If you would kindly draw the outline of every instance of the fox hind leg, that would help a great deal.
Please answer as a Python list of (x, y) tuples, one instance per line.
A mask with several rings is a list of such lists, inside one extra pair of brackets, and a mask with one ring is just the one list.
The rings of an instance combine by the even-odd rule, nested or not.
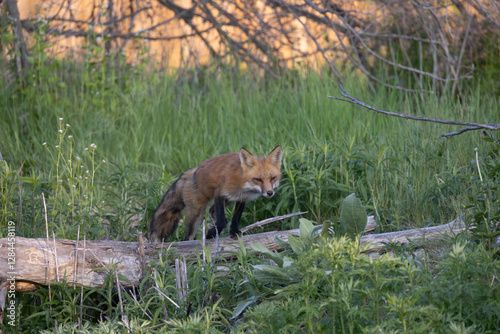
[(203, 218), (205, 210), (205, 206), (200, 209), (195, 209), (187, 207), (186, 214), (186, 236), (184, 240), (194, 240), (194, 238)]

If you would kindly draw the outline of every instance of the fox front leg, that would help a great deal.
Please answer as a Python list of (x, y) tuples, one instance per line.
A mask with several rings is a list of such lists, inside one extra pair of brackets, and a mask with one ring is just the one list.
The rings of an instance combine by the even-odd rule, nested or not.
[(234, 211), (231, 223), (230, 229), (230, 233), (231, 237), (235, 237), (239, 235), (241, 235), (241, 233), (239, 229), (239, 225), (241, 220), (242, 214), (244, 210), (246, 203), (244, 202), (237, 202), (235, 205)]
[(214, 204), (210, 211), (211, 215), (215, 220), (215, 224), (207, 233), (206, 238), (208, 239), (217, 237), (216, 235), (221, 233), (226, 226), (228, 222), (225, 216), (225, 199), (221, 197), (216, 197), (214, 200)]

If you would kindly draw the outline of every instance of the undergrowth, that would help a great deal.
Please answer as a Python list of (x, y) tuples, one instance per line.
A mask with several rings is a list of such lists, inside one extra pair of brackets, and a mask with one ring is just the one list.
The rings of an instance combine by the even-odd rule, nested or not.
[(30, 329), (53, 327), (58, 320), (58, 330), (43, 333), (125, 332), (144, 333), (154, 332), (163, 333), (304, 333), (384, 333), (393, 332), (416, 333), (496, 333), (500, 324), (500, 284), (497, 278), (500, 273), (500, 261), (497, 255), (482, 245), (478, 247), (464, 240), (455, 240), (434, 265), (429, 266), (425, 255), (416, 260), (390, 255), (373, 258), (362, 252), (366, 246), (359, 246), (359, 238), (350, 241), (347, 237), (319, 238), (311, 222), (301, 220), (301, 230), (305, 231), (295, 243), (280, 241), (286, 249), (281, 253), (271, 252), (260, 246), (251, 251), (240, 249), (231, 263), (221, 262), (225, 270), (216, 272), (214, 262), (198, 258), (187, 266), (187, 282), (190, 288), (184, 296), (176, 288), (168, 256), (153, 264), (140, 286), (132, 291), (122, 291), (124, 312), (117, 312), (117, 290), (111, 285), (106, 285), (102, 292), (86, 289), (84, 304), (84, 320), (107, 321), (91, 326), (86, 321), (80, 330), (75, 318), (80, 311), (78, 292), (65, 285), (52, 285), (52, 300), (63, 299), (66, 303), (37, 300), (48, 297), (45, 289), (22, 296), (22, 313), (33, 301), (38, 304), (36, 313), (22, 320), (31, 320)]
[[(452, 239), (432, 260), (412, 256), (386, 256), (373, 259), (360, 252), (357, 241), (344, 238), (307, 238), (300, 250), (292, 243), (281, 242), (286, 251), (280, 254), (246, 250), (242, 244), (231, 263), (221, 258), (204, 260), (201, 256), (187, 265), (187, 287), (184, 291), (176, 286), (172, 252), (165, 252), (157, 263), (151, 263), (141, 285), (133, 289), (121, 289), (114, 284), (112, 267), (104, 289), (73, 289), (71, 284), (56, 284), (16, 296), (19, 315), (16, 330), (20, 332), (147, 332), (340, 332), (344, 333), (429, 332), (443, 333), (492, 332), (499, 330), (499, 258), (492, 246), (499, 234), (499, 142), (491, 131), (482, 141), (478, 133), (471, 132), (446, 140), (438, 135), (451, 130), (443, 125), (418, 123), (385, 117), (325, 98), (338, 90), (333, 78), (308, 70), (285, 73), (279, 80), (222, 64), (170, 73), (140, 70), (125, 64), (118, 71), (90, 58), (83, 64), (40, 57), (27, 82), (0, 88), (0, 194), (0, 237), (7, 237), (8, 221), (15, 222), (17, 236), (35, 238), (53, 234), (58, 238), (136, 241), (138, 232), (147, 233), (148, 220), (165, 192), (182, 171), (213, 155), (237, 151), (241, 146), (263, 155), (280, 143), (284, 149), (281, 186), (272, 200), (262, 199), (249, 203), (241, 220), (246, 223), (297, 211), (308, 211), (305, 217), (317, 224), (338, 220), (341, 200), (354, 192), (379, 225), (377, 232), (438, 225), (462, 216), (473, 234)], [(461, 100), (445, 95), (409, 96), (379, 88), (373, 93), (361, 77), (351, 72), (343, 86), (356, 98), (384, 109), (437, 118), (494, 123), (498, 117), (498, 100), (482, 93), (481, 86)], [(297, 218), (269, 225), (267, 229), (289, 229), (301, 226)], [(396, 254), (402, 255), (409, 250), (399, 245), (390, 245)], [(185, 234), (180, 227), (171, 240), (179, 240)]]

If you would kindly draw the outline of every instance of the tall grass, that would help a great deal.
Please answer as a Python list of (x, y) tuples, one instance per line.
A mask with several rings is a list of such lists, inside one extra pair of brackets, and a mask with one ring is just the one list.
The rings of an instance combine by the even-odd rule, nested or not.
[[(247, 206), (242, 220), (246, 223), (291, 211), (308, 210), (308, 218), (319, 223), (337, 218), (340, 199), (355, 191), (371, 215), (375, 214), (382, 231), (446, 223), (465, 211), (470, 203), (481, 210), (468, 210), (476, 220), (497, 220), (498, 180), (493, 174), (484, 184), (478, 180), (474, 148), (479, 149), (479, 164), (483, 171), (494, 170), (489, 153), (491, 143), (482, 141), (479, 133), (468, 133), (446, 140), (438, 134), (455, 130), (443, 125), (406, 121), (376, 114), (326, 97), (337, 92), (336, 82), (326, 74), (306, 70), (288, 72), (278, 81), (227, 65), (199, 70), (184, 70), (173, 73), (138, 70), (131, 66), (113, 70), (95, 63), (76, 64), (64, 61), (53, 61), (34, 68), (26, 85), (0, 85), (0, 150), (4, 160), (0, 162), (0, 237), (5, 237), (7, 222), (15, 220), (18, 236), (39, 237), (46, 235), (42, 192), (47, 199), (49, 227), (59, 237), (76, 238), (78, 229), (90, 239), (135, 240), (138, 231), (146, 232), (147, 221), (165, 191), (179, 173), (213, 155), (235, 151), (242, 147), (263, 155), (279, 144), (284, 147), (283, 178), (279, 191), (272, 200), (259, 199)], [(390, 259), (374, 261), (355, 252), (355, 245), (344, 240), (339, 248), (311, 246), (305, 257), (294, 262), (307, 272), (309, 267), (319, 276), (303, 276), (288, 288), (294, 295), (277, 294), (282, 287), (257, 280), (254, 264), (263, 260), (242, 248), (235, 263), (225, 263), (229, 274), (220, 276), (211, 262), (199, 259), (188, 267), (188, 299), (178, 298), (170, 261), (164, 260), (152, 264), (142, 284), (132, 291), (123, 291), (123, 314), (117, 303), (117, 289), (111, 276), (105, 289), (85, 289), (84, 297), (65, 283), (18, 296), (20, 331), (34, 332), (59, 326), (59, 332), (76, 332), (77, 320), (85, 322), (80, 333), (129, 329), (136, 332), (226, 330), (256, 332), (260, 326), (282, 326), (271, 318), (284, 313), (286, 322), (294, 330), (332, 328), (375, 328), (372, 332), (431, 326), (444, 333), (450, 325), (491, 329), (499, 324), (495, 318), (481, 324), (480, 314), (469, 319), (467, 313), (488, 298), (488, 316), (498, 311), (498, 261), (485, 249), (454, 252), (466, 260), (436, 266), (442, 273), (431, 286), (436, 273), (425, 264)], [(351, 72), (344, 85), (351, 95), (380, 108), (422, 116), (493, 123), (498, 121), (498, 102), (478, 89), (461, 101), (445, 95), (412, 96), (378, 88), (373, 92), (359, 76)], [(467, 291), (469, 273), (462, 272), (474, 264), (479, 266), (473, 282), (478, 290)], [(228, 319), (240, 303), (249, 306), (244, 318)], [(291, 219), (271, 228), (297, 228), (297, 221)], [(455, 291), (445, 285), (462, 269)], [(179, 309), (162, 296), (154, 287), (181, 304)], [(87, 324), (107, 317), (110, 321), (98, 327)], [(425, 306), (438, 292), (438, 299), (430, 309)], [(341, 261), (332, 273), (330, 259)], [(358, 279), (362, 291), (348, 285)], [(392, 279), (397, 285), (377, 288)], [(349, 270), (359, 263), (364, 265), (359, 271)], [(333, 283), (344, 278), (340, 290)], [(254, 306), (272, 296), (276, 300)], [(493, 263), (486, 275), (482, 266)], [(435, 309), (440, 309), (439, 320), (434, 318)], [(458, 306), (457, 297), (465, 302)]]
[[(213, 155), (236, 151), (242, 146), (256, 153), (265, 154), (280, 143), (284, 148), (284, 178), (282, 191), (286, 196), (278, 196), (272, 202), (258, 200), (245, 213), (246, 221), (298, 209), (310, 211), (309, 216), (319, 222), (336, 216), (338, 200), (352, 191), (356, 191), (372, 213), (377, 214), (383, 230), (443, 223), (460, 214), (471, 177), (477, 173), (472, 162), (475, 147), (483, 157), (489, 148), (480, 139), (479, 132), (465, 134), (448, 140), (440, 138), (439, 134), (456, 129), (444, 125), (406, 121), (376, 114), (352, 105), (326, 98), (338, 91), (335, 80), (326, 74), (309, 71), (289, 71), (278, 81), (224, 64), (203, 70), (184, 70), (173, 73), (138, 70), (130, 67), (116, 71), (94, 63), (77, 64), (54, 60), (49, 66), (35, 68), (26, 87), (10, 86), (0, 91), (0, 127), (2, 135), (0, 150), (10, 169), (17, 171), (23, 165), (23, 173), (50, 183), (57, 179), (60, 165), (48, 152), (61, 142), (59, 117), (70, 126), (64, 134), (73, 136), (72, 148), (90, 166), (90, 157), (83, 152), (93, 143), (97, 146), (98, 161), (104, 159), (111, 163), (100, 166), (100, 185), (114, 178), (103, 177), (133, 169), (138, 177), (151, 186), (142, 186), (141, 204), (148, 203), (142, 213), (146, 219), (173, 177)], [(403, 94), (379, 87), (373, 93), (362, 78), (352, 71), (343, 86), (355, 97), (380, 108), (422, 116), (465, 121), (496, 122), (498, 117), (498, 101), (482, 92), (481, 86), (462, 102), (448, 96), (427, 95), (423, 97)]]
[[(451, 140), (439, 139), (439, 134), (451, 130), (448, 126), (392, 119), (345, 103), (325, 98), (338, 90), (334, 78), (309, 71), (302, 73), (292, 72), (278, 80), (263, 78), (251, 73), (224, 68), (210, 71), (185, 71), (177, 74), (157, 73), (141, 73), (120, 78), (102, 75), (92, 69), (60, 64), (55, 74), (47, 73), (48, 78), (34, 82), (17, 94), (8, 89), (2, 90), (0, 97), (2, 108), (2, 131), (5, 135), (1, 145), (3, 156), (17, 165), (31, 157), (43, 168), (48, 159), (39, 155), (43, 150), (42, 143), (53, 138), (58, 129), (58, 118), (63, 117), (72, 127), (72, 134), (79, 139), (82, 148), (93, 142), (100, 144), (102, 154), (111, 161), (154, 172), (163, 170), (178, 173), (215, 154), (238, 150), (242, 146), (261, 153), (267, 152), (277, 144), (293, 149), (319, 141), (340, 143), (355, 138), (354, 146), (368, 145), (370, 149), (377, 151), (384, 146), (393, 154), (405, 153), (410, 160), (425, 162), (432, 158), (430, 154), (421, 155), (422, 147), (453, 152), (461, 163), (471, 156), (470, 149), (478, 145), (478, 136), (474, 134)], [(495, 121), (498, 105), (495, 99), (483, 96), (479, 88), (467, 101), (459, 102), (447, 97), (426, 96), (424, 101), (416, 97), (379, 89), (376, 93), (372, 93), (360, 78), (352, 74), (345, 84), (346, 89), (359, 99), (388, 110), (405, 112), (421, 116), (430, 116), (450, 119), (489, 122)]]

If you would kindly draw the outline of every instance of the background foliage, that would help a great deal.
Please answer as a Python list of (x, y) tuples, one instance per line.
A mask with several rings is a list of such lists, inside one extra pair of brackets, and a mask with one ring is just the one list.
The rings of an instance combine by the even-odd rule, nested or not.
[[(214, 155), (236, 151), (242, 146), (255, 153), (266, 154), (279, 143), (284, 147), (283, 180), (278, 192), (272, 200), (260, 199), (247, 205), (243, 218), (244, 223), (306, 209), (308, 222), (293, 219), (270, 225), (269, 229), (299, 228), (309, 232), (303, 239), (283, 245), (287, 251), (273, 255), (263, 249), (247, 250), (242, 245), (233, 262), (198, 258), (187, 266), (188, 291), (184, 297), (176, 286), (172, 252), (165, 253), (157, 263), (151, 264), (142, 285), (127, 292), (116, 287), (112, 274), (104, 289), (75, 290), (63, 283), (41, 288), (34, 292), (16, 295), (19, 314), (16, 332), (147, 332), (382, 332), (449, 333), (496, 332), (499, 327), (499, 286), (500, 264), (495, 247), (499, 226), (499, 143), (494, 132), (471, 132), (445, 140), (438, 135), (450, 131), (449, 126), (387, 118), (325, 97), (337, 93), (337, 79), (327, 70), (315, 71), (296, 63), (276, 76), (248, 69), (237, 59), (220, 59), (205, 66), (188, 66), (169, 71), (158, 70), (146, 57), (132, 65), (119, 57), (111, 59), (104, 49), (90, 39), (85, 46), (88, 55), (82, 62), (49, 57), (42, 25), (30, 48), (30, 66), (25, 77), (1, 76), (0, 93), (0, 237), (6, 237), (8, 221), (15, 221), (17, 236), (42, 238), (47, 233), (42, 195), (46, 198), (49, 230), (58, 238), (114, 239), (135, 242), (138, 231), (145, 232), (153, 211), (171, 182), (183, 171)], [(344, 86), (354, 97), (383, 109), (421, 116), (485, 123), (498, 123), (497, 78), (493, 69), (497, 61), (495, 42), (491, 48), (485, 48), (474, 79), (438, 88), (430, 78), (411, 82), (428, 93), (399, 92), (371, 82), (352, 66), (343, 68)], [(341, 238), (316, 238), (311, 223), (339, 222), (341, 200), (353, 192), (379, 224), (378, 233), (441, 224), (463, 216), (473, 233), (443, 240), (438, 245), (415, 242), (409, 245), (388, 244), (387, 249), (395, 254), (373, 259), (360, 252), (356, 240)], [(15, 59), (2, 50), (0, 65), (15, 74)], [(2, 26), (2, 46), (13, 45), (10, 24)], [(395, 77), (381, 69), (376, 78), (389, 83)], [(172, 240), (179, 240), (184, 234), (181, 226)], [(124, 299), (119, 303), (118, 290)]]

